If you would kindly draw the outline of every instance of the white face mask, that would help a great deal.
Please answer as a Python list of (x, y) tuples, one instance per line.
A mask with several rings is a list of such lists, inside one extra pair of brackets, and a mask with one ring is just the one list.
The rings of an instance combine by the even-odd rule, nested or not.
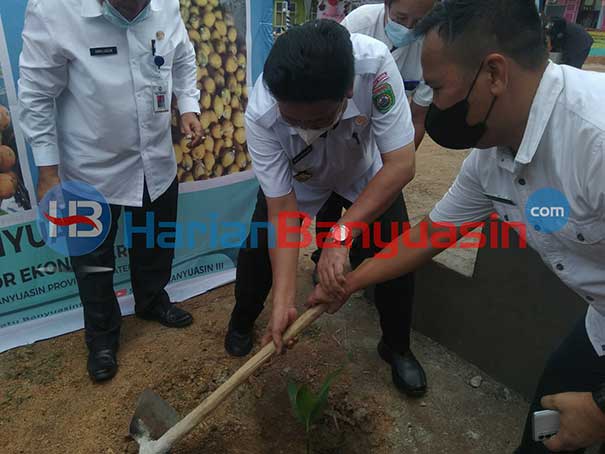
[(295, 129), (300, 137), (304, 140), (307, 145), (309, 145), (326, 132), (332, 127), (320, 129), (304, 129), (296, 127)]
[(346, 108), (348, 101), (345, 101), (341, 110), (332, 124), (327, 127), (319, 129), (305, 129), (297, 127), (294, 127), (300, 137), (304, 140), (307, 145), (311, 145), (315, 140), (325, 133), (333, 128), (340, 120)]

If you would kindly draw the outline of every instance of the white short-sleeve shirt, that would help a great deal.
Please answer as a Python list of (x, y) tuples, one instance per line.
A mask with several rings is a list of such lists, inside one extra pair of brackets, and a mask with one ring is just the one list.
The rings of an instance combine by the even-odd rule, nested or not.
[[(503, 221), (524, 224), (528, 244), (539, 253), (546, 264), (561, 280), (585, 300), (590, 306), (586, 320), (587, 331), (594, 348), (600, 356), (605, 356), (605, 116), (602, 111), (605, 104), (605, 75), (550, 63), (544, 74), (533, 102), (522, 142), (516, 156), (502, 148), (472, 151), (451, 188), (430, 214), (431, 221), (459, 224), (484, 220), (495, 210)], [(537, 190), (552, 188), (563, 194), (569, 204), (569, 219), (562, 229), (553, 233), (542, 232), (525, 212), (529, 199)]]
[[(281, 117), (277, 102), (268, 90), (260, 75), (250, 96), (246, 114), (247, 142), (253, 163), (253, 168), (266, 197), (280, 197), (295, 191), (299, 210), (314, 216), (331, 194), (335, 192), (353, 202), (382, 167), (381, 154), (394, 151), (413, 143), (414, 132), (409, 105), (406, 101), (402, 78), (388, 48), (379, 41), (361, 34), (351, 34), (355, 63), (354, 95), (347, 102), (347, 106), (339, 123), (324, 136), (319, 137), (309, 147), (293, 128)], [(300, 175), (305, 175), (304, 182)]]
[(404, 81), (413, 82), (419, 81), (420, 82), (415, 89), (407, 91), (407, 93), (417, 105), (427, 107), (431, 104), (433, 96), (432, 89), (424, 83), (421, 62), (422, 44), (423, 40), (421, 39), (408, 46), (400, 48), (394, 48), (393, 44), (385, 33), (385, 8), (383, 3), (360, 6), (347, 15), (341, 23), (344, 26), (352, 33), (361, 33), (375, 38), (381, 41), (390, 49)]

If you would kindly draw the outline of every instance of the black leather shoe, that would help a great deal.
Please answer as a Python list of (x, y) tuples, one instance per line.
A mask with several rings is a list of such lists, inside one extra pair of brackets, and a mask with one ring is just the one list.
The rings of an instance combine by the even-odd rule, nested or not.
[(393, 382), (398, 389), (411, 397), (421, 397), (425, 395), (427, 390), (427, 382), (425, 372), (413, 353), (409, 350), (403, 354), (397, 353), (392, 350), (381, 340), (378, 346), (378, 353), (383, 360), (391, 365)]
[(147, 320), (157, 321), (163, 325), (169, 327), (180, 328), (185, 327), (191, 324), (193, 320), (192, 315), (188, 312), (179, 308), (174, 304), (168, 302), (154, 306), (146, 312), (136, 313), (137, 317)]
[(117, 371), (118, 366), (115, 352), (113, 349), (105, 348), (106, 349), (93, 350), (89, 352), (87, 368), (91, 379), (96, 382), (100, 382), (108, 380), (114, 377)]
[(224, 343), (225, 349), (230, 356), (241, 357), (246, 356), (252, 350), (253, 344), (253, 329), (246, 331), (240, 331), (233, 329), (230, 322)]

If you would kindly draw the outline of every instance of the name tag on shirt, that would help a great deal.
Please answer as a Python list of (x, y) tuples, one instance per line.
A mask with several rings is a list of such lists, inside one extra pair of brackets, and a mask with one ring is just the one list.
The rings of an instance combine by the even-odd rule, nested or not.
[(157, 85), (153, 87), (153, 104), (154, 112), (157, 113), (167, 112), (169, 111), (167, 87), (163, 85)]
[(90, 55), (93, 56), (117, 55), (118, 51), (117, 52), (117, 47), (113, 46), (115, 47), (106, 47), (90, 48)]

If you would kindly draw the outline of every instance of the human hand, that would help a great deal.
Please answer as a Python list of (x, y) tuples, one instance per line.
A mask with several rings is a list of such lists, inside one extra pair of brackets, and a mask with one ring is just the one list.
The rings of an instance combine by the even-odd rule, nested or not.
[(580, 393), (574, 392), (569, 392), (545, 396), (541, 399), (541, 405), (546, 409), (554, 410), (560, 412), (560, 430), (556, 435), (544, 442), (545, 446), (552, 452), (573, 451), (591, 446), (599, 442), (605, 441), (605, 415), (596, 404), (591, 393), (587, 392)]
[(181, 116), (181, 133), (191, 140), (189, 144), (189, 148), (195, 148), (202, 142), (203, 138), (201, 125), (196, 114), (192, 112), (188, 112)]
[[(284, 353), (285, 349), (283, 339), (283, 335), (287, 329), (297, 318), (297, 309), (292, 305), (284, 304), (274, 301), (272, 316), (262, 340), (262, 346), (264, 346), (272, 341), (274, 342), (278, 353)], [(288, 344), (289, 348), (295, 343), (292, 339)]]

